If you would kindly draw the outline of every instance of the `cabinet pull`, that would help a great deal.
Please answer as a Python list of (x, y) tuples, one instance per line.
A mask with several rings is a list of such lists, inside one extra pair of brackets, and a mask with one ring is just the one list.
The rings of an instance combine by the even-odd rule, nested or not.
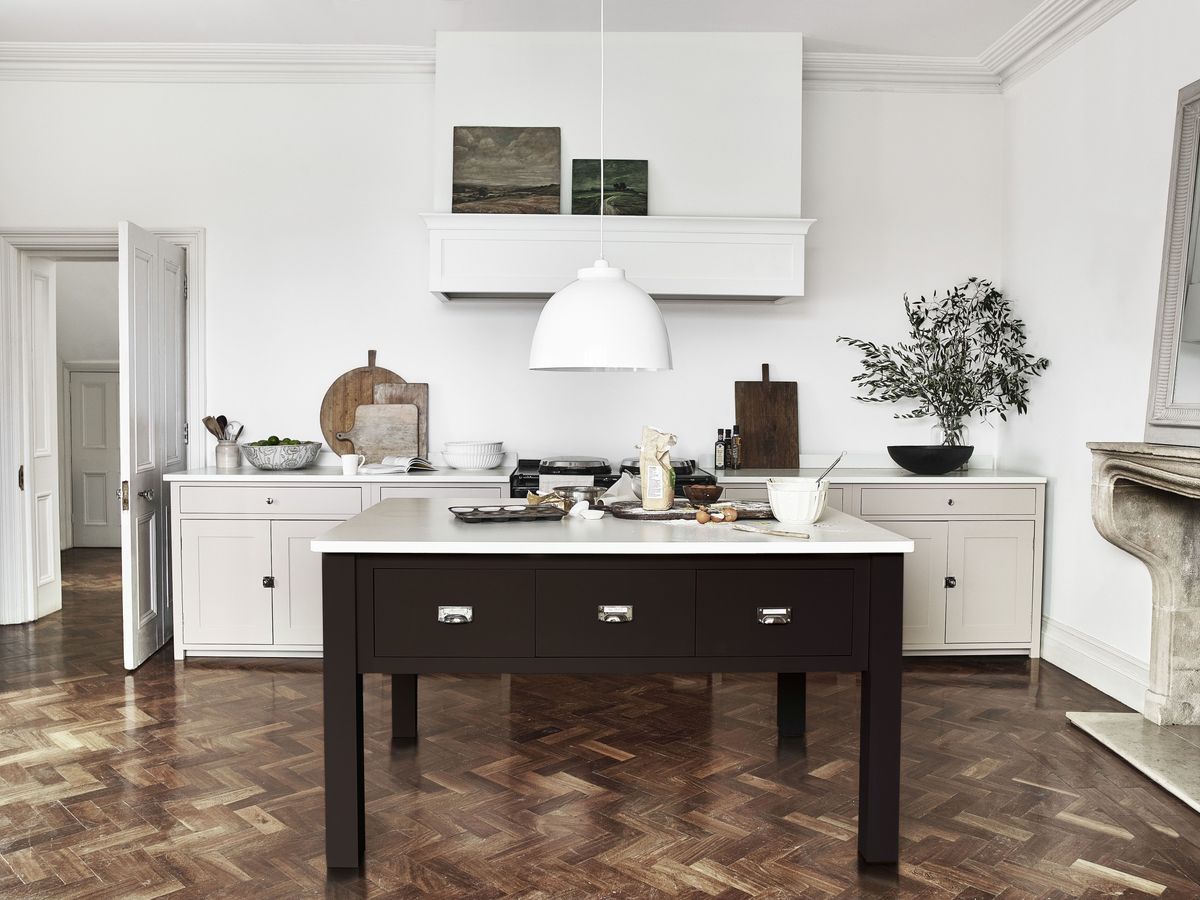
[(957, 581), (955, 576), (946, 576), (944, 583), (944, 588), (951, 589), (957, 587)]
[(437, 611), (437, 622), (444, 624), (466, 624), (473, 621), (473, 606), (438, 606)]
[(274, 504), (275, 500), (273, 497), (267, 497), (266, 500), (266, 504), (270, 505)]
[(264, 576), (262, 580), (262, 584), (264, 588), (275, 588), (275, 580), (274, 576)]
[(598, 621), (606, 623), (623, 623), (633, 621), (634, 609), (632, 605), (600, 605), (597, 607)]
[(791, 622), (791, 607), (759, 607), (757, 611), (758, 623), (765, 625), (785, 625)]

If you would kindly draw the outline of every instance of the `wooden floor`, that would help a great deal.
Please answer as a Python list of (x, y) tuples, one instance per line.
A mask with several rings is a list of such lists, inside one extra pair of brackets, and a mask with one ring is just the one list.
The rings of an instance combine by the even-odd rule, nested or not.
[(755, 675), (626, 677), (439, 677), (422, 679), (420, 742), (391, 747), (384, 679), (367, 679), (368, 862), (363, 877), (327, 882), (323, 858), (320, 662), (175, 662), (163, 652), (130, 678), (120, 668), (118, 561), (112, 550), (66, 554), (64, 610), (39, 625), (0, 627), (0, 897), (545, 897), (1066, 897), (1135, 896), (1200, 897), (1200, 817), (1065, 722), (1065, 709), (1118, 709), (1115, 703), (1052, 666), (1019, 660), (909, 661), (905, 675), (902, 864), (873, 872), (857, 865), (855, 843), (857, 688), (853, 676), (809, 676), (809, 738), (779, 745), (774, 735), (773, 678)]

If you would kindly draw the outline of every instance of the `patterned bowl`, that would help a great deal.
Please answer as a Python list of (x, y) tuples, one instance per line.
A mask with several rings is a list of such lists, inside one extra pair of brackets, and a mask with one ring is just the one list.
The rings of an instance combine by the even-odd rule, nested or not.
[(309, 441), (298, 444), (257, 446), (242, 444), (241, 449), (246, 461), (258, 469), (267, 470), (285, 470), (306, 468), (318, 458), (322, 444), (316, 441)]

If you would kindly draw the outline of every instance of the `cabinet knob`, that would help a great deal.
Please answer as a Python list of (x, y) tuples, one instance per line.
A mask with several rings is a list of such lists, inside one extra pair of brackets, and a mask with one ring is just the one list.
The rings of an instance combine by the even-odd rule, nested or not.
[(955, 501), (953, 498), (949, 498), (946, 505), (951, 506), (951, 507), (955, 505)]
[(956, 588), (957, 584), (956, 576), (946, 576), (944, 583), (944, 587), (948, 589)]
[(267, 497), (266, 500), (266, 504), (270, 505), (274, 504), (275, 501), (273, 497)]
[(783, 625), (791, 623), (791, 607), (761, 607), (757, 609), (757, 619), (760, 624), (767, 625)]
[(597, 608), (598, 620), (605, 623), (620, 623), (631, 622), (633, 619), (634, 610), (632, 605), (599, 605)]

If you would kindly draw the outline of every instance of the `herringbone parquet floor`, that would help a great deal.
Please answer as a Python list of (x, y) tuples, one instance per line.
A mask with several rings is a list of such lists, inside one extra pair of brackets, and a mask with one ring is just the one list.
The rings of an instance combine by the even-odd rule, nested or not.
[(810, 676), (808, 739), (779, 745), (774, 734), (773, 678), (755, 675), (624, 677), (442, 677), (422, 679), (421, 741), (391, 747), (386, 686), (380, 676), (367, 679), (368, 862), (362, 877), (327, 882), (323, 859), (320, 662), (175, 662), (162, 653), (129, 678), (121, 672), (116, 557), (110, 550), (67, 553), (64, 611), (38, 624), (0, 628), (0, 897), (382, 897), (445, 898), (840, 897), (1200, 897), (1200, 817), (1064, 722), (1066, 708), (1113, 709), (1117, 704), (1053, 667), (1019, 660), (909, 660), (905, 674), (902, 863), (896, 870), (870, 871), (857, 865), (855, 844), (857, 690), (854, 676)]

